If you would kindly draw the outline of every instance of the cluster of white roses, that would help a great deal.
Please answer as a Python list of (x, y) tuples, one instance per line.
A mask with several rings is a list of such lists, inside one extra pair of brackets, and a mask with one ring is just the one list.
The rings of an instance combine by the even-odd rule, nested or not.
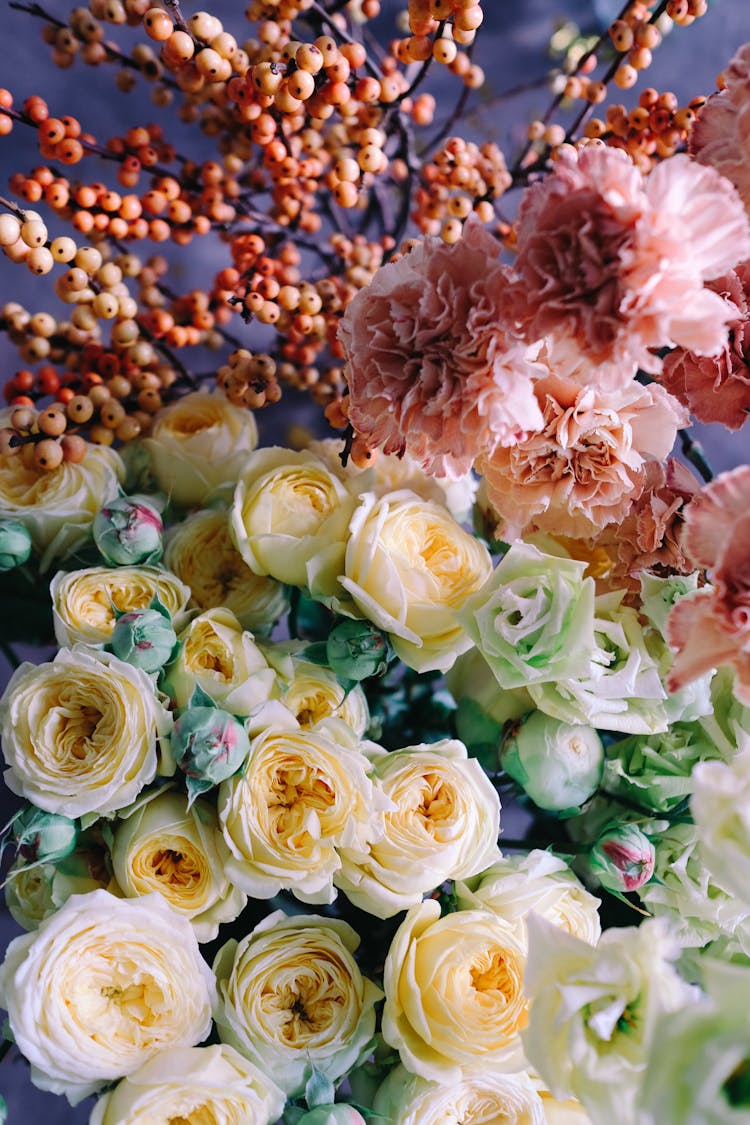
[[(48, 663), (20, 665), (0, 702), (0, 729), (8, 787), (30, 804), (12, 828), (18, 847), (5, 892), (12, 915), (28, 933), (12, 942), (0, 971), (0, 997), (35, 1084), (76, 1101), (97, 1093), (90, 1125), (179, 1121), (306, 1125), (431, 1122), (627, 1125), (686, 1122), (697, 1087), (711, 1122), (747, 1102), (746, 1018), (739, 998), (750, 986), (749, 751), (742, 752), (747, 715), (721, 674), (670, 696), (663, 685), (672, 659), (663, 634), (668, 606), (696, 581), (644, 579), (638, 611), (622, 591), (599, 592), (585, 565), (548, 537), (514, 543), (494, 569), (487, 547), (460, 525), (474, 498), (471, 481), (446, 491), (404, 460), (385, 458), (361, 474), (341, 467), (333, 445), (257, 450), (253, 418), (216, 395), (194, 394), (161, 411), (150, 439), (129, 448), (131, 478), (148, 491), (130, 509), (147, 511), (140, 550), (138, 519), (93, 528), (102, 556), (81, 567), (73, 558), (126, 477), (116, 455), (94, 450), (46, 502), (35, 492), (27, 513), (14, 457), (0, 463), (0, 509), (28, 522), (43, 565), (65, 558), (49, 586), (58, 654)], [(632, 891), (657, 919), (601, 934), (598, 903), (561, 857), (535, 848), (511, 857), (499, 852), (500, 800), (491, 776), (501, 766), (542, 811), (568, 817), (586, 878), (620, 894)], [(384, 747), (374, 740), (365, 679), (387, 663), (389, 647), (412, 672), (448, 672), (459, 735)], [(334, 649), (271, 633), (297, 588), (324, 606), (332, 621), (369, 624), (384, 650)], [(382, 947), (363, 973), (368, 917)], [(696, 1061), (690, 1077), (678, 1072), (677, 1051)], [(157, 508), (174, 516), (161, 543)], [(231, 922), (235, 937), (202, 951)], [(65, 515), (77, 511), (75, 542)]]

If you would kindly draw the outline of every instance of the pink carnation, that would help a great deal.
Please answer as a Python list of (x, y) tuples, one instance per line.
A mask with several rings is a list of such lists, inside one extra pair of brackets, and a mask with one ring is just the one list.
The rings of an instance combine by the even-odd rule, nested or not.
[(583, 387), (573, 379), (550, 375), (536, 383), (535, 391), (543, 417), (543, 426), (511, 447), (498, 446), (492, 454), (480, 458), (476, 468), (485, 476), (488, 499), (502, 519), (498, 532), (506, 540), (533, 529), (580, 538), (593, 536), (607, 524), (621, 521), (643, 489), (648, 461), (667, 457), (678, 429), (687, 423), (687, 414), (675, 399), (657, 385), (643, 386), (633, 381), (624, 388), (605, 391), (593, 386)]
[(683, 549), (694, 565), (707, 571), (711, 585), (679, 601), (672, 610), (668, 623), (668, 641), (678, 651), (670, 673), (668, 687), (674, 691), (715, 667), (725, 664), (733, 666), (737, 676), (735, 690), (740, 701), (750, 704), (750, 466), (745, 465), (718, 476), (685, 508)]
[(746, 260), (724, 277), (709, 283), (709, 287), (734, 304), (737, 311), (735, 318), (730, 322), (726, 347), (715, 356), (701, 356), (681, 348), (676, 349), (666, 357), (660, 379), (661, 384), (679, 399), (699, 421), (708, 423), (717, 422), (732, 430), (738, 430), (747, 419), (750, 408), (750, 260)]
[(745, 44), (738, 51), (724, 73), (725, 87), (721, 92), (711, 97), (701, 111), (693, 127), (690, 139), (690, 151), (701, 164), (710, 165), (734, 184), (748, 212), (750, 212), (750, 44)]
[(727, 323), (735, 310), (716, 293), (704, 287), (704, 282), (725, 272), (750, 251), (750, 225), (733, 185), (715, 172), (679, 155), (660, 163), (645, 180), (626, 153), (594, 143), (576, 152), (565, 152), (545, 179), (527, 190), (519, 210), (517, 272), (520, 278), (510, 293), (510, 309), (529, 343), (544, 339), (553, 369), (605, 387), (620, 385), (631, 380), (637, 368), (656, 374), (662, 363), (650, 350), (680, 344), (701, 354), (716, 354), (725, 344)]
[(371, 446), (382, 447), (386, 453), (409, 454), (431, 475), (459, 477), (469, 470), (479, 452), (538, 428), (541, 418), (533, 390), (534, 366), (526, 359), (527, 346), (511, 333), (502, 315), (502, 300), (509, 281), (509, 271), (497, 261), (498, 245), (478, 221), (467, 222), (463, 238), (450, 247), (438, 239), (428, 239), (400, 259), (379, 269), (372, 282), (351, 300), (339, 328), (346, 354), (350, 401), (349, 420)]

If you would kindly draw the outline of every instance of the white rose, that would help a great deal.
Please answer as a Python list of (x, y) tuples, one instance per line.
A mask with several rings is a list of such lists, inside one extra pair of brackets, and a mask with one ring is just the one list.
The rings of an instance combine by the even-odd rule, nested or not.
[(167, 1125), (176, 1122), (219, 1122), (223, 1125), (272, 1125), (283, 1112), (285, 1096), (266, 1075), (231, 1047), (222, 1043), (206, 1047), (176, 1047), (167, 1049), (121, 1081), (116, 1088), (99, 1099), (89, 1119), (89, 1125)]
[(742, 749), (730, 762), (708, 761), (698, 763), (692, 772), (693, 790), (690, 806), (697, 830), (699, 851), (710, 873), (718, 883), (745, 903), (750, 903), (750, 737), (744, 736)]
[(160, 743), (171, 730), (171, 716), (158, 699), (150, 676), (108, 653), (80, 646), (59, 650), (53, 662), (36, 665), (24, 663), (14, 673), (0, 702), (0, 735), (7, 766), (5, 780), (10, 789), (48, 811), (74, 818), (86, 813), (106, 814), (129, 804), (158, 772), (173, 772), (173, 763), (159, 760)]
[(313, 915), (286, 916), (279, 910), (268, 916), (242, 942), (229, 941), (219, 952), (214, 963), (219, 999), (215, 1015), (219, 1035), (272, 1077), (290, 1098), (302, 1094), (314, 1067), (335, 1082), (353, 1067), (369, 1044), (375, 1029), (375, 1005), (383, 993), (361, 974), (353, 955), (361, 939), (345, 921)]
[(192, 1046), (204, 1038), (210, 1029), (214, 979), (201, 956), (191, 927), (156, 895), (134, 900), (117, 898), (102, 889), (74, 896), (34, 932), (11, 941), (0, 973), (0, 1002), (6, 1010), (16, 1044), (31, 1064), (31, 1079), (39, 1088), (66, 1095), (73, 1104), (113, 1080), (129, 1074), (169, 1046)]
[(149, 455), (151, 471), (160, 489), (165, 492), (172, 503), (182, 507), (198, 506), (220, 487), (235, 483), (247, 456), (257, 446), (257, 428), (252, 412), (231, 405), (220, 393), (193, 392), (161, 409), (155, 416), (150, 435), (141, 442)]
[(335, 883), (355, 905), (383, 919), (419, 902), (424, 894), (448, 879), (463, 879), (484, 869), (499, 856), (497, 845), (501, 805), (496, 791), (477, 760), (468, 758), (465, 746), (457, 740), (445, 739), (429, 745), (412, 746), (388, 753), (374, 749), (368, 753), (374, 764), (374, 779), (395, 807), (384, 815), (384, 837), (372, 843), (365, 854), (341, 850), (342, 868), (335, 876)]
[(526, 1073), (508, 1074), (496, 1073), (487, 1068), (465, 1070), (457, 1081), (449, 1084), (431, 1081), (411, 1074), (401, 1065), (392, 1070), (378, 1089), (372, 1107), (392, 1125), (445, 1125), (449, 1122), (459, 1122), (464, 1125), (546, 1125), (547, 1121), (542, 1100)]

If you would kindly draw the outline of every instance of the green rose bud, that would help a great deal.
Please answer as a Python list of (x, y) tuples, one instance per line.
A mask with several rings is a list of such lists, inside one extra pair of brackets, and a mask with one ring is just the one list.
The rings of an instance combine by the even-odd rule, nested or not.
[(234, 716), (217, 708), (206, 706), (194, 706), (186, 710), (175, 722), (172, 735), (171, 746), (176, 762), (186, 774), (191, 798), (225, 780), (236, 773), (249, 753), (249, 739), (244, 727)]
[(168, 617), (156, 609), (147, 609), (123, 614), (116, 622), (108, 648), (120, 659), (148, 673), (158, 672), (169, 659), (176, 643), (176, 635)]
[(331, 631), (326, 642), (326, 656), (328, 665), (338, 676), (358, 682), (374, 675), (381, 675), (386, 671), (389, 655), (388, 640), (384, 634), (368, 622), (348, 619), (339, 622)]
[(32, 549), (32, 543), (30, 535), (25, 525), (18, 520), (0, 520), (0, 572), (6, 572), (26, 563), (30, 557)]
[(16, 845), (17, 854), (27, 863), (37, 863), (54, 862), (70, 854), (75, 846), (78, 833), (77, 822), (59, 814), (44, 811), (30, 804), (24, 807), (13, 819), (10, 830)]
[(655, 849), (650, 839), (634, 824), (620, 824), (612, 827), (601, 835), (589, 854), (590, 869), (605, 889), (620, 894), (637, 890), (648, 882), (653, 874), (655, 863)]
[(306, 1112), (296, 1121), (296, 1125), (366, 1125), (366, 1120), (353, 1106), (343, 1103), (315, 1107)]
[(160, 558), (162, 551), (162, 520), (157, 510), (144, 500), (121, 496), (115, 498), (100, 509), (94, 520), (93, 531), (94, 540), (105, 561), (110, 565), (136, 565), (155, 562)]
[(506, 736), (501, 753), (501, 767), (521, 785), (536, 805), (546, 810), (564, 813), (574, 812), (596, 791), (601, 778), (604, 760), (603, 745), (596, 731), (589, 726), (564, 723), (536, 710), (514, 725)]

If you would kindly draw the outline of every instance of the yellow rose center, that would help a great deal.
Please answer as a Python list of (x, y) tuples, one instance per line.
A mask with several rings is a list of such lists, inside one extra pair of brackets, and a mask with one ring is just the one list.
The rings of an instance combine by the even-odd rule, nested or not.
[(133, 884), (141, 894), (155, 891), (163, 895), (176, 909), (193, 913), (202, 906), (211, 888), (211, 874), (206, 856), (200, 852), (188, 838), (179, 836), (168, 837), (165, 841), (163, 835), (159, 840), (146, 841), (132, 859), (130, 872)]
[(333, 965), (327, 966), (324, 961), (318, 960), (316, 964), (317, 973), (311, 971), (273, 986), (267, 980), (261, 1000), (261, 1007), (274, 1025), (282, 1042), (296, 1048), (312, 1039), (321, 1037), (339, 1018), (353, 999), (345, 993), (335, 976), (340, 975), (341, 968)]
[(421, 780), (421, 799), (415, 810), (415, 814), (421, 821), (424, 829), (433, 834), (440, 823), (452, 820), (455, 812), (455, 795), (451, 788), (445, 784), (445, 779), (433, 773), (427, 773)]
[(272, 778), (268, 802), (276, 836), (286, 837), (301, 832), (307, 834), (304, 823), (311, 809), (322, 813), (335, 804), (335, 793), (327, 779), (318, 773), (300, 766), (291, 765), (287, 767), (278, 767)]
[(233, 652), (212, 629), (198, 628), (187, 639), (184, 651), (184, 657), (187, 667), (196, 674), (208, 674), (227, 682), (231, 682), (235, 673)]
[(499, 993), (506, 1001), (514, 996), (516, 989), (512, 976), (509, 974), (506, 960), (500, 953), (488, 951), (486, 955), (480, 958), (470, 971), (471, 982), (475, 990), (482, 993)]

